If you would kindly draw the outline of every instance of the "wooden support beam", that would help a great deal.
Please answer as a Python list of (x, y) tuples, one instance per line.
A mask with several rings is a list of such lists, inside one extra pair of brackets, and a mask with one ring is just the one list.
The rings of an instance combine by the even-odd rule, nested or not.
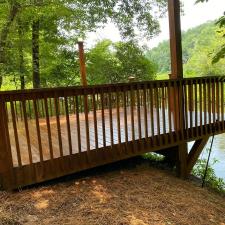
[(188, 153), (187, 164), (187, 173), (189, 174), (192, 170), (198, 159), (202, 151), (207, 143), (209, 139), (209, 136), (207, 136), (201, 139), (197, 140), (196, 140), (189, 154)]
[[(170, 38), (171, 65), (171, 72), (170, 79), (174, 79), (183, 78), (183, 70), (182, 53), (181, 30), (180, 7), (180, 0), (168, 0), (168, 7)], [(182, 87), (176, 87), (171, 89), (171, 109), (173, 112), (175, 124), (175, 130), (181, 134), (184, 127), (183, 92)], [(178, 150), (177, 171), (178, 175), (183, 178), (186, 178), (188, 174), (187, 171), (187, 159), (188, 151), (187, 142), (178, 145)]]
[(86, 68), (85, 61), (84, 49), (84, 45), (83, 41), (79, 40), (81, 41), (78, 41), (79, 53), (80, 68), (81, 78), (81, 82), (83, 86), (87, 86)]
[(180, 10), (180, 1), (178, 0), (168, 0), (168, 8), (169, 22), (170, 38), (170, 42), (171, 62), (171, 79), (183, 78), (183, 71), (182, 52), (181, 33), (181, 29)]
[(177, 175), (181, 178), (186, 179), (188, 177), (187, 164), (188, 151), (188, 147), (187, 142), (183, 142), (182, 144), (178, 145), (178, 160), (176, 165), (177, 171)]
[(188, 177), (187, 166), (187, 156), (188, 158), (187, 143), (185, 142), (175, 146), (173, 146), (169, 148), (162, 150), (160, 150), (156, 152), (165, 156), (165, 163), (167, 163), (167, 165), (173, 168), (175, 165), (176, 167), (176, 172), (178, 177), (185, 179)]

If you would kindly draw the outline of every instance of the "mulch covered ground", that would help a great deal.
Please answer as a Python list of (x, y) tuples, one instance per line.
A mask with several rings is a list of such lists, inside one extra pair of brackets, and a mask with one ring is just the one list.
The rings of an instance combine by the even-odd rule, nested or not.
[(64, 225), (68, 224), (75, 225), (117, 225), (178, 224), (205, 225), (210, 224), (225, 225), (225, 197), (214, 192), (212, 190), (202, 189), (199, 184), (190, 181), (184, 181), (175, 177), (173, 173), (165, 170), (161, 170), (150, 166), (146, 163), (135, 166), (119, 166), (113, 169), (106, 169), (103, 167), (95, 171), (83, 173), (69, 178), (58, 180), (53, 182), (32, 187), (28, 189), (12, 193), (0, 192), (0, 224), (25, 224), (34, 225), (39, 224)]

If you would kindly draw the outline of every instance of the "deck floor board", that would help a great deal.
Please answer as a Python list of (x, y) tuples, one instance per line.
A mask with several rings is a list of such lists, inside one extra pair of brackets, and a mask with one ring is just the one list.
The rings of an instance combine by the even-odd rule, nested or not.
[[(118, 133), (120, 131), (121, 139), (121, 143), (125, 143), (125, 131), (124, 112), (124, 108), (120, 108), (119, 112), (120, 114), (120, 130), (118, 131), (117, 113), (116, 109), (112, 109), (113, 139), (113, 144), (118, 144), (119, 142)], [(19, 139), (20, 152), (23, 166), (29, 164), (28, 149), (27, 140), (25, 130), (24, 121), (18, 120), (17, 123), (17, 128)], [(31, 143), (32, 157), (34, 163), (39, 162), (40, 158), (36, 124), (35, 119), (30, 119), (28, 122), (30, 139)], [(46, 160), (50, 159), (49, 143), (46, 119), (39, 118), (40, 130), (43, 155), (43, 159)], [(154, 135), (163, 134), (165, 130), (169, 134), (168, 113), (167, 109), (165, 112), (165, 119), (166, 123), (164, 123), (161, 108), (159, 111), (159, 126), (160, 131), (158, 131), (157, 122), (157, 113), (155, 108), (153, 112)], [(54, 158), (60, 157), (59, 141), (58, 134), (56, 117), (54, 116), (50, 118), (51, 137), (53, 149), (53, 154)], [(69, 155), (69, 143), (66, 116), (60, 115), (60, 124), (63, 154), (65, 156)], [(69, 114), (71, 138), (72, 140), (72, 153), (75, 154), (79, 152), (78, 143), (77, 125), (76, 114)], [(12, 122), (8, 123), (11, 148), (14, 167), (18, 166), (18, 162), (14, 132)], [(95, 140), (94, 116), (92, 111), (88, 113), (89, 123), (90, 149), (94, 150), (96, 145)], [(80, 113), (81, 147), (82, 151), (87, 151), (85, 117), (84, 113)], [(102, 117), (101, 110), (98, 110), (96, 114), (97, 119), (98, 147), (100, 148), (104, 146), (103, 139)], [(106, 147), (111, 145), (110, 121), (109, 114), (109, 110), (105, 109), (105, 123)], [(130, 108), (128, 106), (127, 111), (128, 142), (132, 140), (132, 128)], [(139, 140), (138, 112), (136, 107), (134, 113), (134, 124), (135, 140)], [(144, 110), (142, 107), (140, 111), (141, 121), (141, 137), (145, 139), (145, 127)], [(152, 132), (150, 110), (147, 115), (148, 133), (148, 137), (152, 137)], [(195, 112), (192, 112), (193, 116), (193, 126), (195, 126)], [(174, 129), (172, 126), (172, 132)]]

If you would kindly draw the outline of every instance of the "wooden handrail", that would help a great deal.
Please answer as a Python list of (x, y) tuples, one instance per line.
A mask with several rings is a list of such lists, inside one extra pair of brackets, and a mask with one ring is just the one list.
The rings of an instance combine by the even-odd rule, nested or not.
[(110, 92), (109, 89), (112, 91), (116, 91), (117, 90), (122, 91), (126, 89), (127, 90), (131, 90), (131, 86), (134, 90), (137, 90), (137, 86), (141, 88), (142, 89), (145, 85), (149, 85), (150, 84), (154, 87), (159, 86), (157, 87), (162, 87), (164, 84), (167, 88), (168, 86), (169, 82), (172, 88), (176, 82), (176, 84), (177, 84), (181, 82), (184, 86), (184, 84), (198, 83), (198, 84), (202, 81), (206, 82), (204, 83), (209, 83), (213, 79), (217, 81), (221, 81), (221, 82), (225, 81), (225, 76), (209, 76), (205, 77), (185, 78), (180, 79), (166, 80), (159, 80), (147, 81), (127, 83), (106, 84), (98, 85), (90, 85), (86, 87), (82, 86), (61, 87), (53, 88), (26, 89), (24, 90), (2, 91), (0, 91), (0, 96), (3, 96), (8, 102), (10, 94), (14, 100), (20, 99), (21, 95), (25, 95), (23, 96), (28, 99), (32, 99), (30, 95), (36, 94), (36, 97), (43, 98), (43, 93), (44, 93), (50, 97), (53, 97), (53, 94), (57, 93), (57, 96), (63, 96), (64, 93), (67, 96), (76, 94), (77, 95), (82, 95), (86, 94), (88, 95), (92, 93), (94, 88), (96, 94), (100, 94), (102, 91), (106, 93)]

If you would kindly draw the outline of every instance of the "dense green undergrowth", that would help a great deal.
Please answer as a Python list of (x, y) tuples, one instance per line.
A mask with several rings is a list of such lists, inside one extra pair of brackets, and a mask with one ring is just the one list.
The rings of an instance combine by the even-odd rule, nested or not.
[[(208, 166), (205, 179), (205, 185), (219, 192), (225, 194), (225, 181), (221, 178), (217, 177), (215, 171), (213, 167), (217, 162), (218, 164), (218, 160), (214, 159), (213, 159)], [(207, 159), (198, 159), (198, 160), (191, 173), (194, 176), (202, 180), (203, 180), (204, 175), (205, 173), (207, 161)], [(148, 153), (144, 155), (143, 154), (143, 158), (148, 160), (154, 163), (163, 163), (165, 158), (164, 156), (154, 153)]]
[[(205, 180), (205, 184), (210, 187), (220, 192), (225, 194), (225, 182), (223, 179), (216, 176), (215, 171), (213, 168), (213, 164), (214, 165), (219, 161), (215, 159), (213, 159), (211, 163), (209, 165), (207, 169)], [(207, 159), (198, 159), (198, 160), (192, 171), (192, 174), (197, 177), (201, 179), (205, 178), (204, 177), (205, 171), (206, 169)]]

